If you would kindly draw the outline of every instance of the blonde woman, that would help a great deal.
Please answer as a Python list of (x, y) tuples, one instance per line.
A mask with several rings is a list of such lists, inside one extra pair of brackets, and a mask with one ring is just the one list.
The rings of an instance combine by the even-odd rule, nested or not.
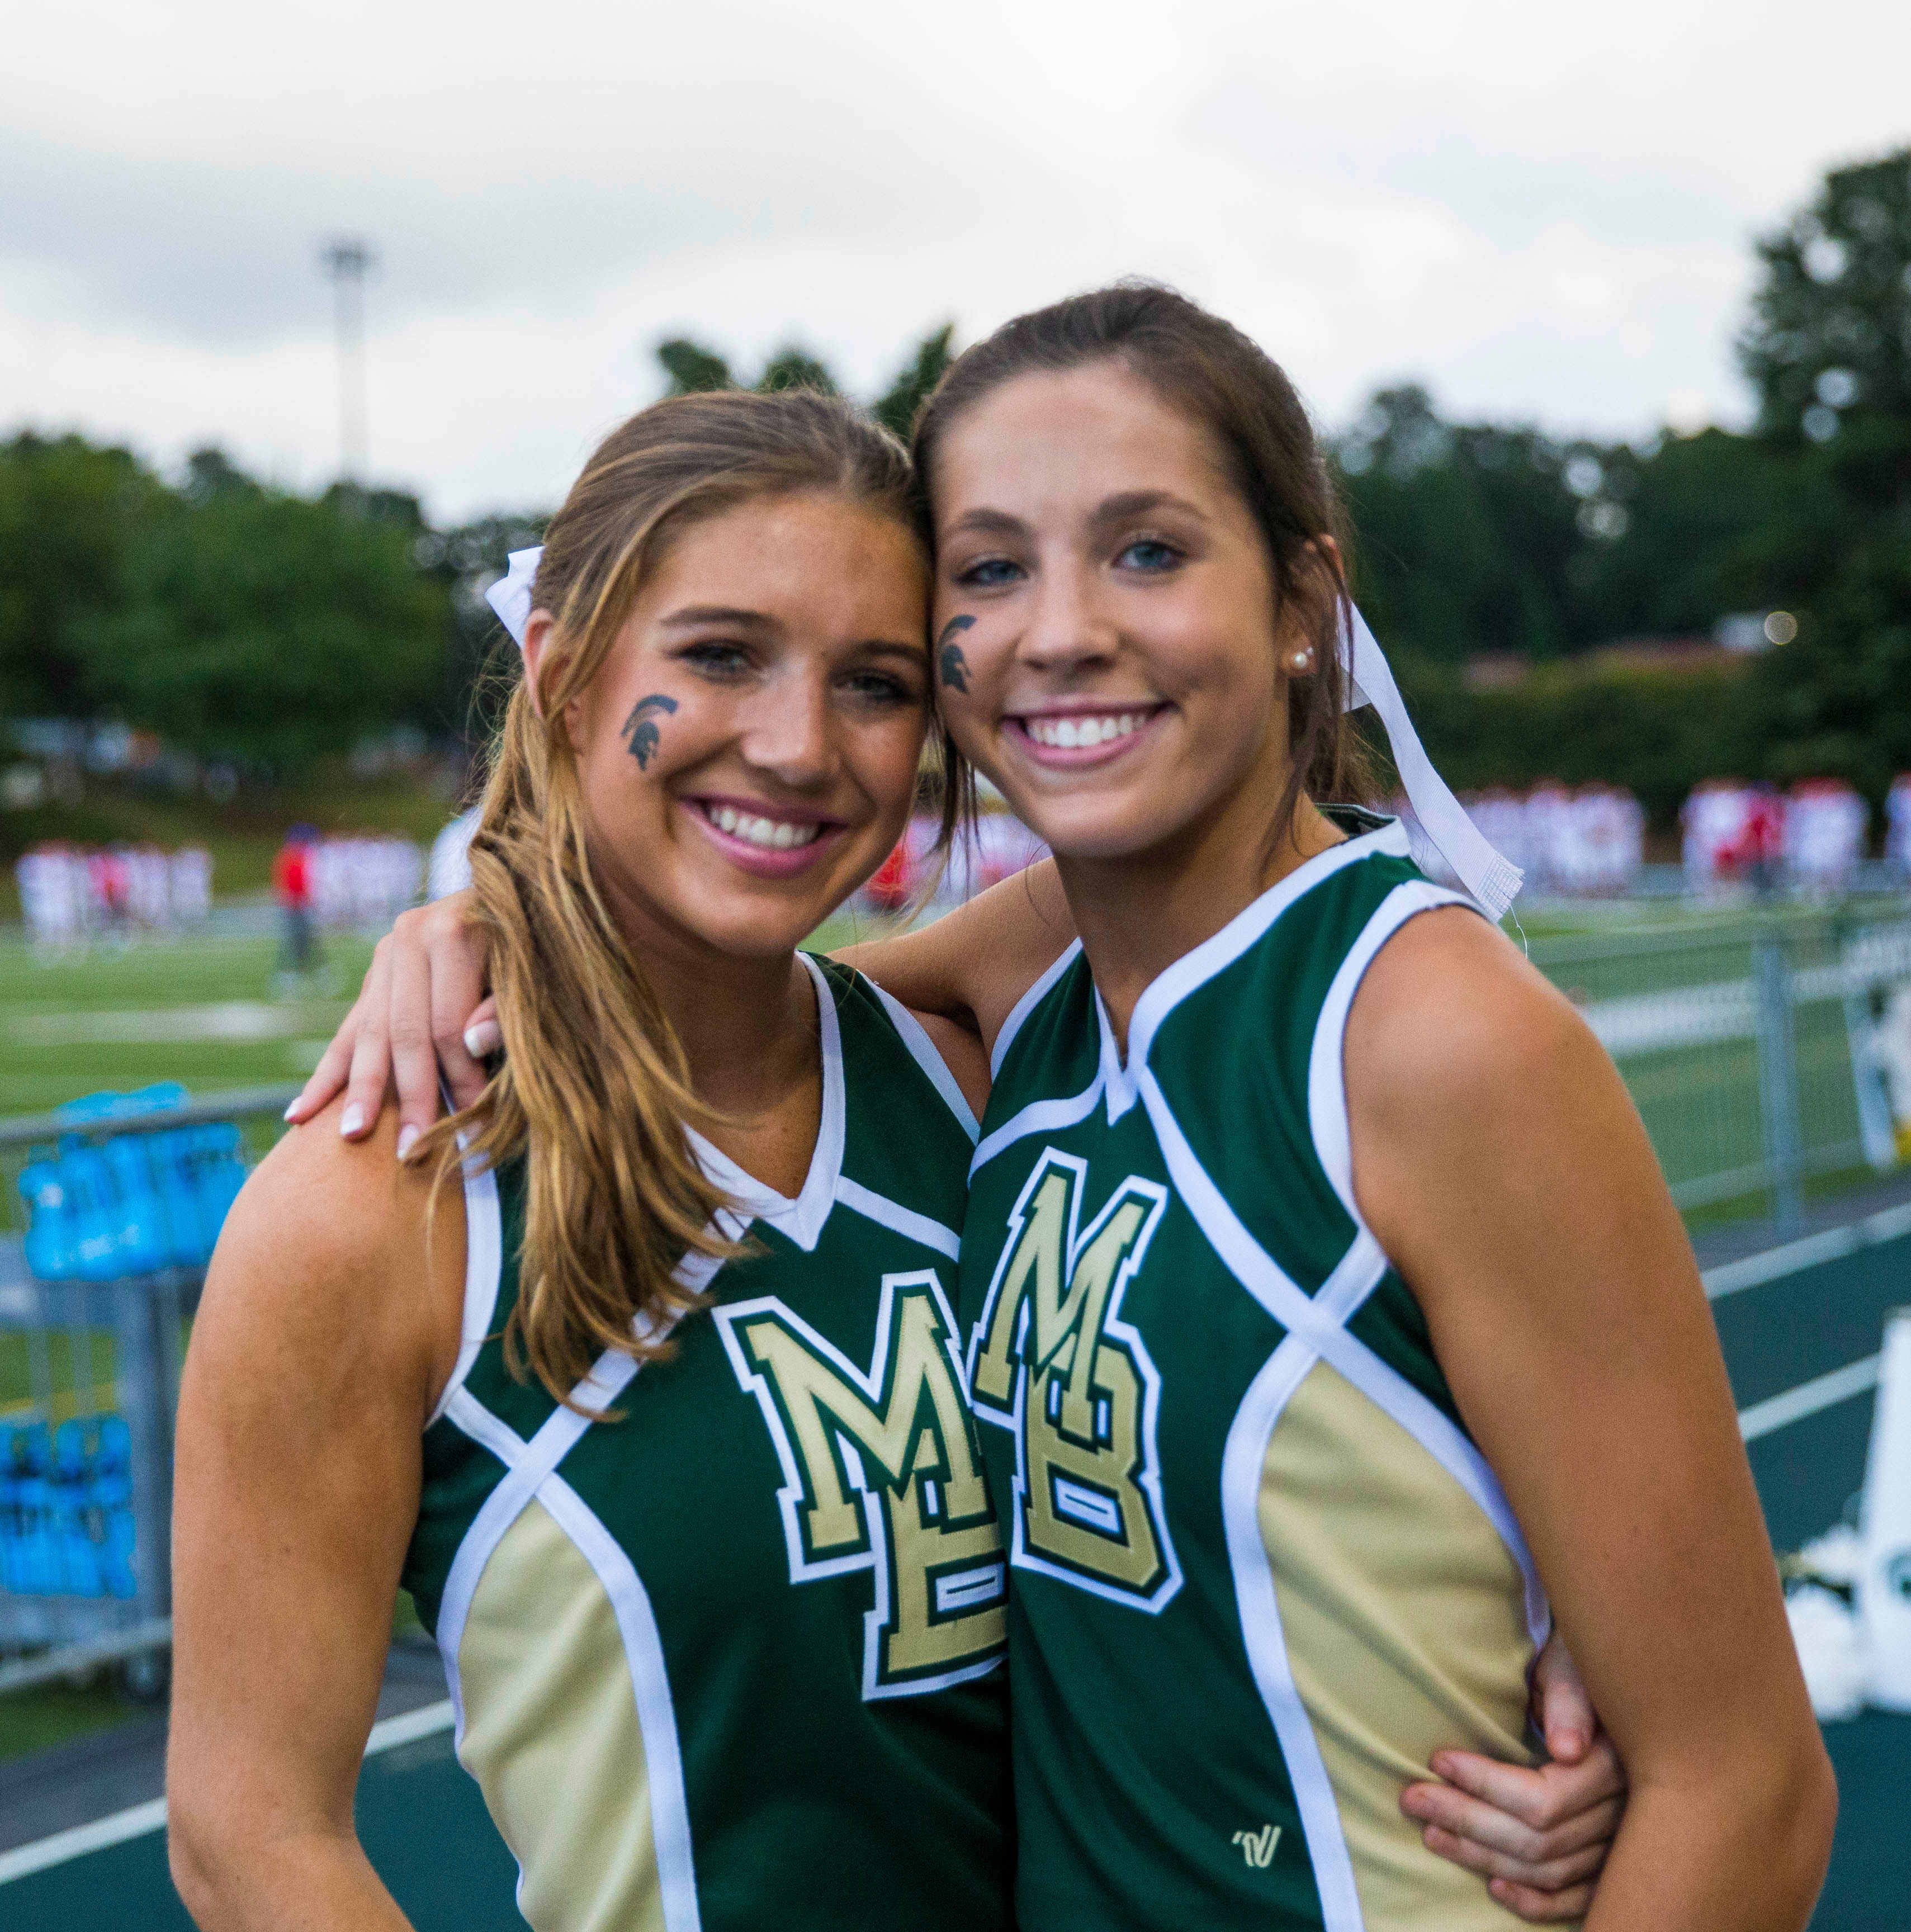
[(182, 1390), (177, 1477), (176, 1682), (169, 1783), (175, 1878), (202, 1926), (367, 1928), (404, 1922), (353, 1838), (352, 1797), (401, 1582), (440, 1640), (458, 1708), (458, 1746), (523, 1870), (520, 1906), (535, 1928), (857, 1927), (1000, 1928), (1010, 1922), (1002, 1549), (962, 1391), (952, 1304), (964, 1173), (983, 1088), (974, 1046), (794, 947), (890, 850), (910, 810), (928, 715), (925, 568), (901, 446), (838, 402), (794, 395), (691, 398), (645, 412), (598, 448), (550, 529), (513, 696), (471, 854), (510, 1058), (454, 1140), (447, 1123), (401, 1167), (392, 1119), (356, 1146), (322, 1123), (282, 1141), (236, 1204), (212, 1266)]

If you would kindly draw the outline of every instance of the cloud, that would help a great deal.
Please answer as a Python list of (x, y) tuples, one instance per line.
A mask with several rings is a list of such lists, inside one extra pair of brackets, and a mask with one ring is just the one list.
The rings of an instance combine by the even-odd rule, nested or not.
[(326, 480), (338, 448), (328, 303), (316, 252), (331, 233), (364, 233), (380, 255), (368, 302), (374, 470), (422, 488), (437, 514), (555, 499), (596, 435), (656, 392), (650, 345), (680, 330), (706, 336), (746, 362), (794, 337), (872, 390), (920, 332), (952, 316), (970, 338), (1022, 308), (1126, 272), (1160, 274), (1240, 321), (1287, 363), (1318, 410), (1344, 417), (1376, 381), (1412, 374), (1455, 408), (1621, 432), (1743, 409), (1729, 345), (1750, 280), (1749, 238), (1809, 193), (1823, 165), (1911, 139), (1900, 85), (1911, 26), (1858, 0), (1822, 0), (1808, 22), (1766, 0), (1616, 0), (1591, 16), (1499, 0), (1351, 0), (1315, 10), (1193, 0), (1170, 10), (1132, 0), (992, 0), (932, 11), (866, 0), (707, 0), (697, 8), (609, 10), (578, 0), (517, 7), (200, 0), (185, 10), (71, 0), (16, 27), (0, 100), (0, 418), (128, 439), (166, 460), (207, 439), (302, 488)]

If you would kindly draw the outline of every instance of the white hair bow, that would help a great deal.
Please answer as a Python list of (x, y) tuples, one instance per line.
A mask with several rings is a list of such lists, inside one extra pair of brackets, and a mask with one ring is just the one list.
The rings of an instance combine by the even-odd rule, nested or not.
[(533, 582), (543, 551), (542, 545), (508, 553), (507, 574), (486, 590), (485, 597), (505, 628), (521, 650), (531, 611)]
[(1442, 858), (1469, 894), (1496, 920), (1504, 915), (1521, 888), (1523, 872), (1498, 851), (1479, 831), (1437, 772), (1418, 737), (1385, 656), (1358, 610), (1348, 601), (1342, 604), (1340, 644), (1341, 661), (1348, 676), (1344, 707), (1350, 710), (1371, 704), (1385, 727), (1392, 754), (1418, 824), (1407, 826), (1416, 861), (1426, 866), (1432, 850)]

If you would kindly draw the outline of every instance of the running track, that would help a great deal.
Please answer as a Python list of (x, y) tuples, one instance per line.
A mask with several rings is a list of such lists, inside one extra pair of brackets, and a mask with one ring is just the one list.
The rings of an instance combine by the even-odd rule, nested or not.
[[(1707, 1282), (1768, 1525), (1778, 1548), (1792, 1549), (1836, 1522), (1862, 1479), (1882, 1317), (1889, 1308), (1911, 1301), (1911, 1202), (1841, 1222), (1785, 1247), (1723, 1260), (1708, 1269)], [(370, 1857), (420, 1932), (523, 1932), (512, 1900), (515, 1868), (491, 1827), (475, 1786), (452, 1756), (448, 1705), (434, 1704), (382, 1721), (374, 1732), (358, 1792), (358, 1830)], [(163, 1800), (158, 1798), (0, 1852), (0, 1922), (11, 1932), (191, 1932), (166, 1874)], [(1911, 1788), (1911, 1718), (1870, 1714), (1826, 1730), (1841, 1784), (1841, 1813), (1832, 1873), (1812, 1932), (1881, 1932), (1903, 1924), (1911, 1893), (1911, 1834), (1905, 1830), (1905, 1792)]]

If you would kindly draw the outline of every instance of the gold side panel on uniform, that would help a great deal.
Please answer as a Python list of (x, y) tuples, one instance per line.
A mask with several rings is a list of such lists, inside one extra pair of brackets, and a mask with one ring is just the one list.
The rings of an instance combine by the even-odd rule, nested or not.
[(1528, 1672), (1534, 1652), (1523, 1620), (1522, 1575), (1498, 1532), (1458, 1481), (1411, 1435), (1328, 1365), (1316, 1364), (1282, 1412), (1264, 1454), (1258, 1510), (1288, 1659), (1337, 1799), (1367, 1932), (1498, 1932), (1520, 1922), (1491, 1899), (1480, 1878), (1430, 1852), (1397, 1802), (1405, 1784), (1426, 1776), (1435, 1749), (1458, 1747), (1522, 1764), (1534, 1761), (1524, 1738)]
[(716, 1318), (740, 1384), (756, 1395), (786, 1477), (782, 1496), (793, 1583), (868, 1567), (878, 1579), (865, 1654), (865, 1697), (910, 1694), (989, 1664), (1006, 1641), (1006, 1566), (1000, 1532), (971, 1436), (956, 1356), (954, 1319), (933, 1272), (884, 1276), (874, 1358), (862, 1371), (778, 1300), (768, 1298), (718, 1310)]
[(460, 1759), (479, 1782), (496, 1824), (524, 1870), (519, 1906), (534, 1932), (663, 1932), (644, 1750), (631, 1673), (610, 1597), (586, 1558), (542, 1505), (532, 1501), (507, 1530), (484, 1568), (460, 1642), (458, 1659), (465, 1722)]
[(1124, 1288), (1141, 1262), (1165, 1207), (1166, 1190), (1132, 1175), (1124, 1180), (1085, 1232), (1077, 1232), (1086, 1164), (1050, 1148), (1022, 1190), (971, 1346), (971, 1392), (978, 1412), (1010, 1421), (1021, 1393), (1019, 1450), (1024, 1483), (1023, 1552), (1112, 1593), (1157, 1609), (1179, 1581), (1159, 1511), (1150, 1421), (1159, 1382), (1138, 1334), (1118, 1318)]

